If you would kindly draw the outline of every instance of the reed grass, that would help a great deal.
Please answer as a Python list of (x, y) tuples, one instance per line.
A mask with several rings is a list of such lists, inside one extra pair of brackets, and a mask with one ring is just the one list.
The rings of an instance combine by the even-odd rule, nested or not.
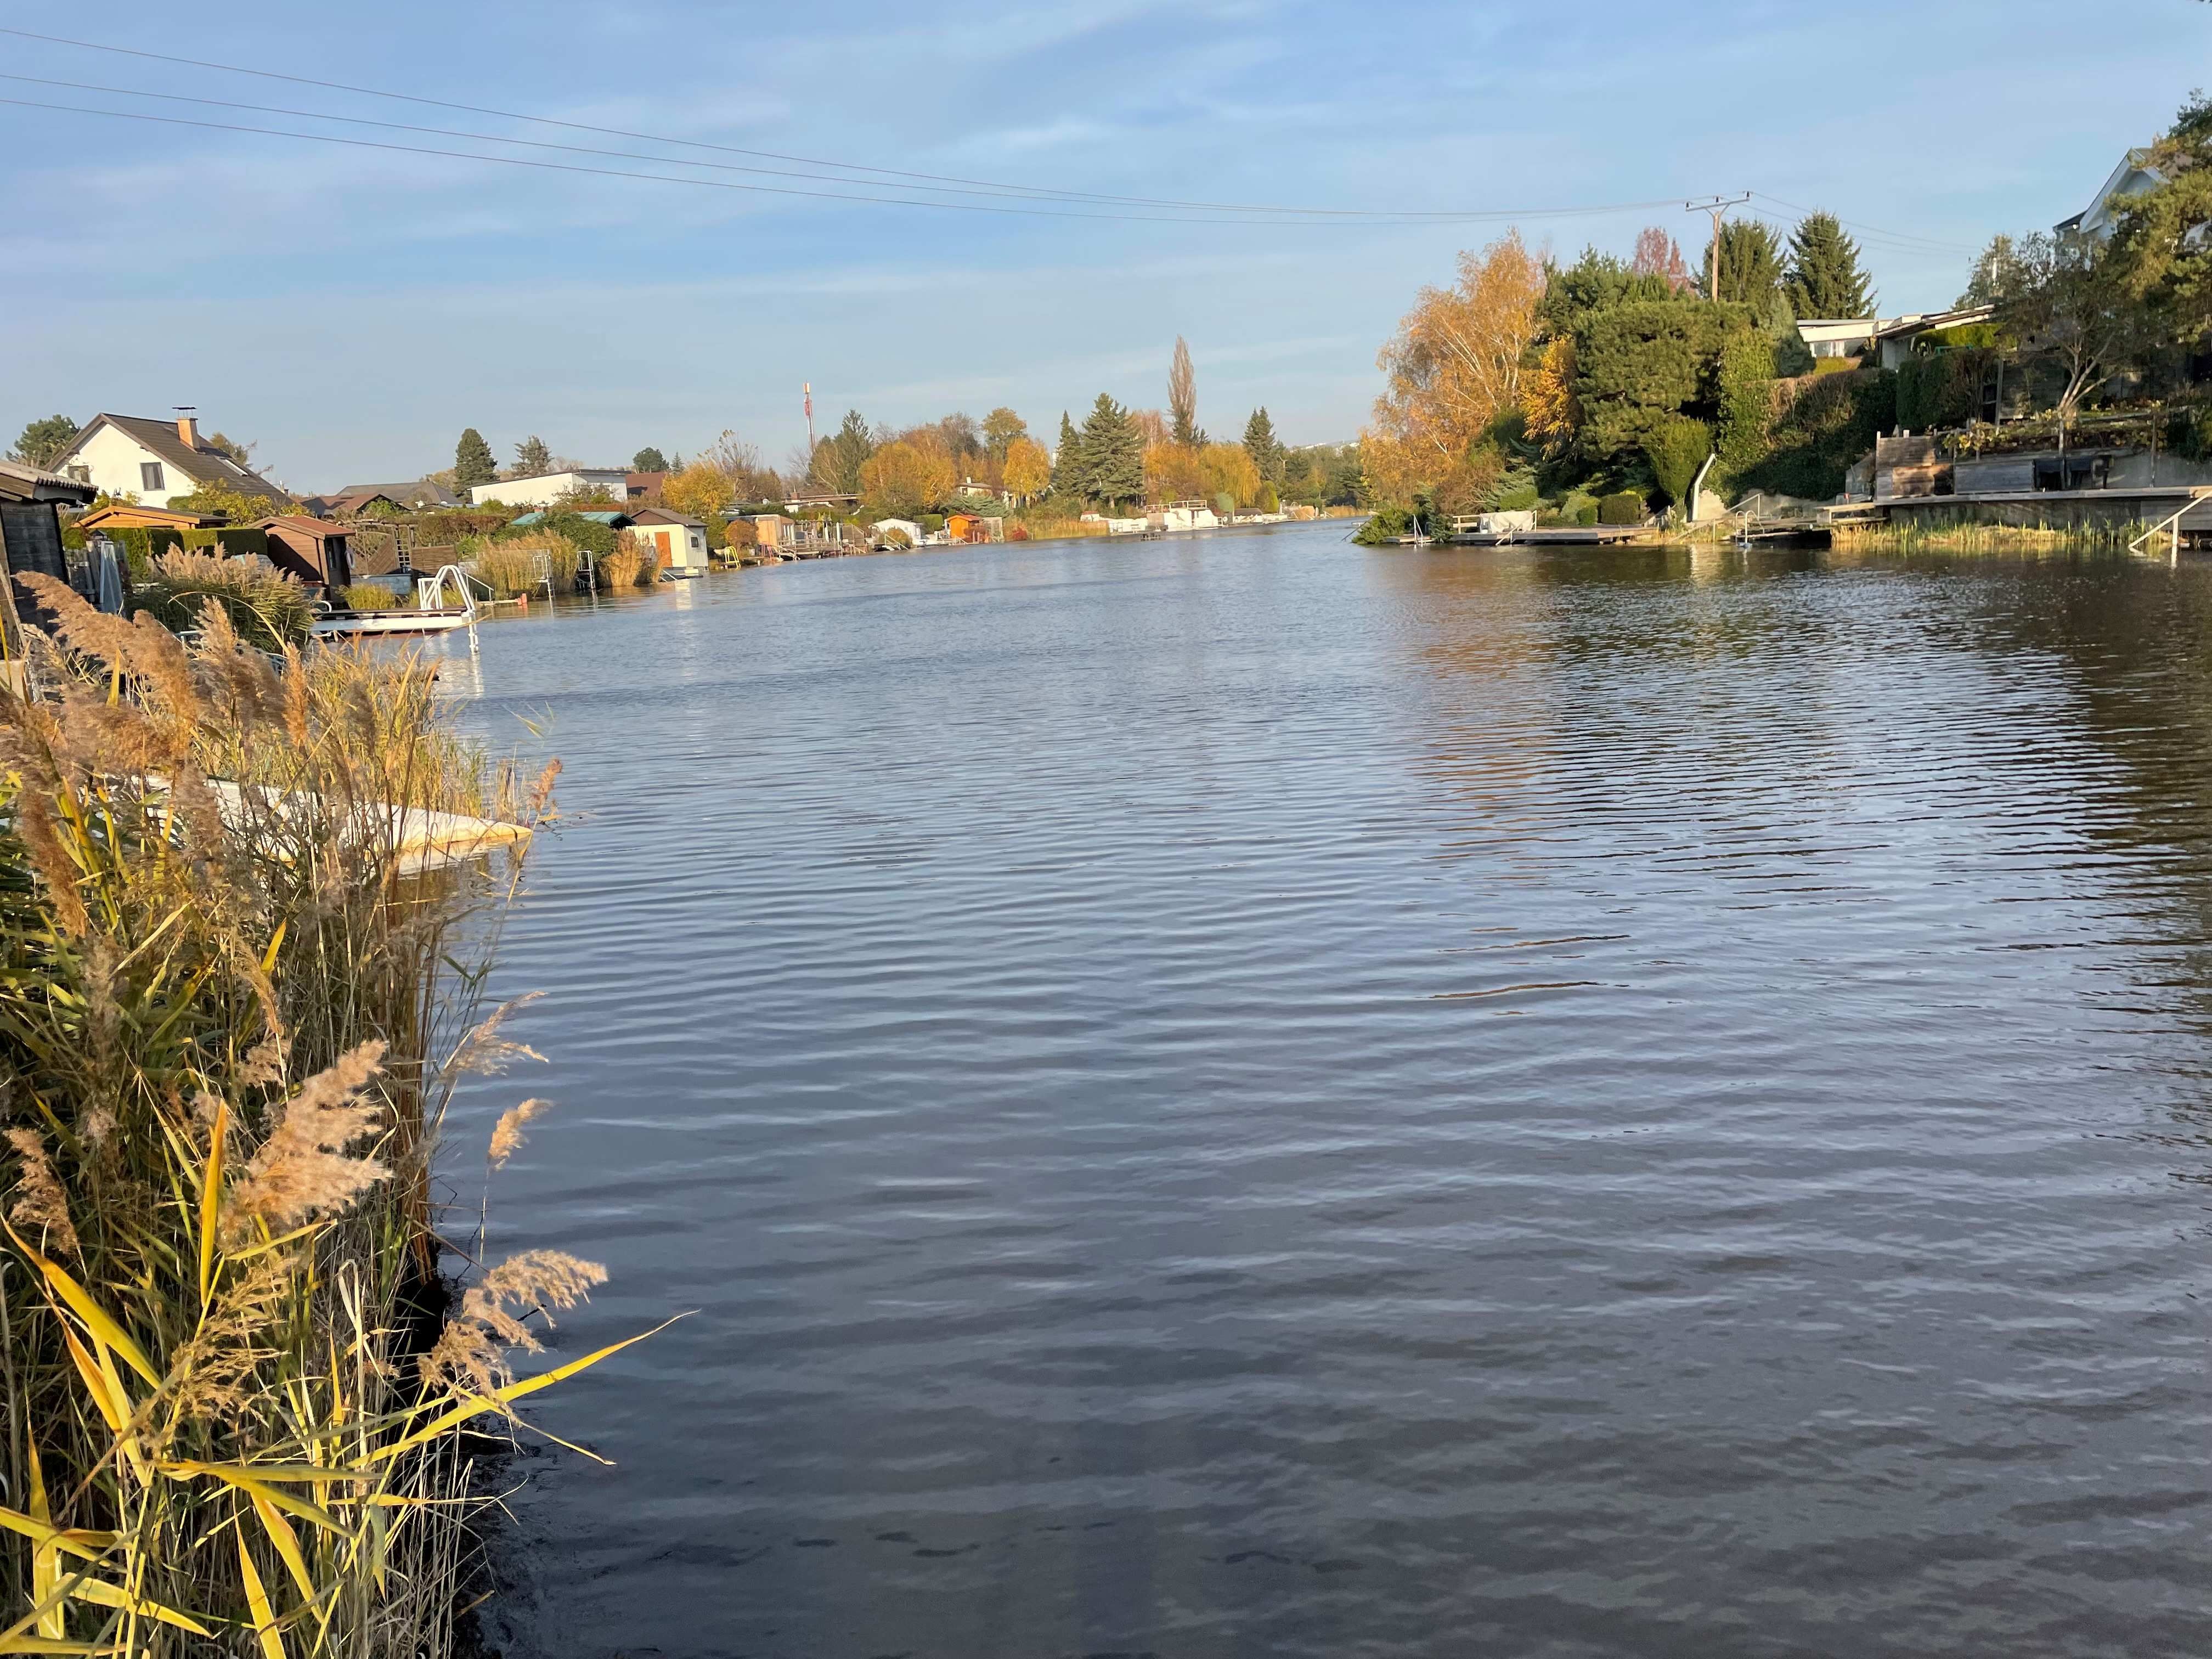
[(348, 584), (338, 591), (336, 597), (345, 607), (358, 611), (376, 611), (408, 608), (388, 589), (374, 583), (358, 582)]
[(574, 542), (554, 532), (536, 530), (480, 543), (474, 555), (471, 571), (501, 599), (540, 591), (543, 581), (550, 580), (556, 593), (573, 592), (580, 567), (581, 551)]
[(307, 640), (313, 612), (304, 586), (259, 559), (177, 550), (158, 556), (143, 575), (134, 580), (131, 611), (148, 613), (173, 633), (194, 628), (208, 601), (216, 600), (240, 638), (264, 650), (276, 652)]
[(1916, 514), (1909, 519), (1877, 526), (1835, 527), (1831, 545), (1841, 551), (1914, 553), (2018, 554), (2124, 553), (2151, 526), (2139, 523), (2094, 527), (2002, 525)]
[(617, 591), (647, 585), (652, 579), (645, 552), (627, 535), (613, 551), (600, 555), (595, 565), (596, 584), (601, 592)]
[[(603, 1276), (594, 1265), (536, 1251), (484, 1270), (434, 1346), (410, 1363), (408, 1304), (437, 1281), (429, 1156), (455, 1080), (526, 1054), (481, 1012), (482, 962), (521, 859), (410, 874), (392, 835), (392, 802), (543, 820), (556, 769), (526, 790), (446, 727), (423, 661), (338, 650), (271, 659), (242, 641), (219, 602), (205, 605), (189, 649), (152, 620), (100, 616), (50, 579), (27, 575), (61, 640), (36, 665), (44, 702), (0, 696), (0, 1115), (7, 1240), (0, 1248), (0, 1367), (5, 1376), (0, 1652), (400, 1657), (447, 1652), (474, 1482), (455, 1434), (617, 1350), (609, 1347), (516, 1382), (511, 1357), (538, 1347), (537, 1319), (571, 1304)], [(495, 1135), (510, 1151), (535, 1103)]]

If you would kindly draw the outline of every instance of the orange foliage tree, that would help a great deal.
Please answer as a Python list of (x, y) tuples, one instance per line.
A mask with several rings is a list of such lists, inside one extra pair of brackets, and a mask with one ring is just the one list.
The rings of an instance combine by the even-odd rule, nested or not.
[(1538, 368), (1528, 376), (1524, 392), (1527, 433), (1556, 453), (1571, 442), (1582, 426), (1583, 412), (1574, 388), (1578, 362), (1573, 337), (1563, 334), (1548, 343)]
[(901, 441), (878, 449), (860, 469), (861, 493), (868, 502), (890, 517), (908, 518), (946, 499), (957, 483), (957, 471), (951, 458), (939, 449)]
[(1370, 432), (1370, 470), (1381, 483), (1397, 488), (1434, 482), (1456, 468), (1497, 419), (1522, 403), (1524, 356), (1539, 331), (1538, 309), (1547, 282), (1543, 263), (1528, 250), (1516, 230), (1479, 252), (1462, 252), (1457, 283), (1450, 288), (1425, 288), (1377, 359), (1389, 380)]
[(1024, 501), (1042, 494), (1049, 486), (1052, 467), (1050, 456), (1042, 446), (1024, 435), (1012, 439), (1006, 450), (1003, 464), (1003, 487)]
[(1261, 485), (1256, 465), (1249, 452), (1241, 444), (1218, 443), (1206, 445), (1198, 454), (1208, 500), (1225, 495), (1239, 508), (1253, 507), (1259, 500)]

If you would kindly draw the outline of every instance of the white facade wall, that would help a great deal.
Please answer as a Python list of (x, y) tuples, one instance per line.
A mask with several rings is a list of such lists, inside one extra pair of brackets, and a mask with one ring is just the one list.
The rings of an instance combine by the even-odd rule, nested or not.
[(472, 506), (495, 501), (507, 506), (523, 507), (548, 507), (562, 496), (596, 488), (605, 488), (619, 504), (624, 498), (627, 474), (623, 469), (586, 469), (472, 486), (469, 493)]
[[(172, 498), (191, 495), (198, 485), (197, 481), (115, 426), (101, 426), (80, 451), (60, 464), (66, 476), (78, 477), (77, 469), (83, 468), (82, 481), (112, 496), (151, 507), (166, 507)], [(146, 463), (159, 464), (163, 473), (161, 488), (147, 488), (141, 468)]]
[(658, 538), (665, 534), (670, 545), (664, 568), (690, 569), (703, 571), (709, 567), (708, 551), (704, 527), (668, 524), (642, 523), (635, 525), (629, 533), (642, 544), (658, 549)]

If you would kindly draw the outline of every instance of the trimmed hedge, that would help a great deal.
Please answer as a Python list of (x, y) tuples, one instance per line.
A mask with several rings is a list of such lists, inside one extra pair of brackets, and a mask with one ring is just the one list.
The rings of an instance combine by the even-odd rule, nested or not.
[(1597, 523), (1611, 526), (1631, 526), (1643, 525), (1647, 515), (1645, 499), (1638, 492), (1624, 490), (1607, 495), (1600, 501), (1597, 507)]

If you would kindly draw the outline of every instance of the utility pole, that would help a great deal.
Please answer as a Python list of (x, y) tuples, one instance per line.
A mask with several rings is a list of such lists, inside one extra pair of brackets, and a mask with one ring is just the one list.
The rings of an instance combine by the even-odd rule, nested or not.
[(1709, 250), (1708, 297), (1710, 302), (1718, 303), (1720, 242), (1723, 216), (1729, 208), (1747, 204), (1753, 199), (1750, 192), (1734, 198), (1715, 197), (1707, 200), (1687, 202), (1685, 205), (1686, 213), (1708, 212), (1712, 219), (1712, 237)]

